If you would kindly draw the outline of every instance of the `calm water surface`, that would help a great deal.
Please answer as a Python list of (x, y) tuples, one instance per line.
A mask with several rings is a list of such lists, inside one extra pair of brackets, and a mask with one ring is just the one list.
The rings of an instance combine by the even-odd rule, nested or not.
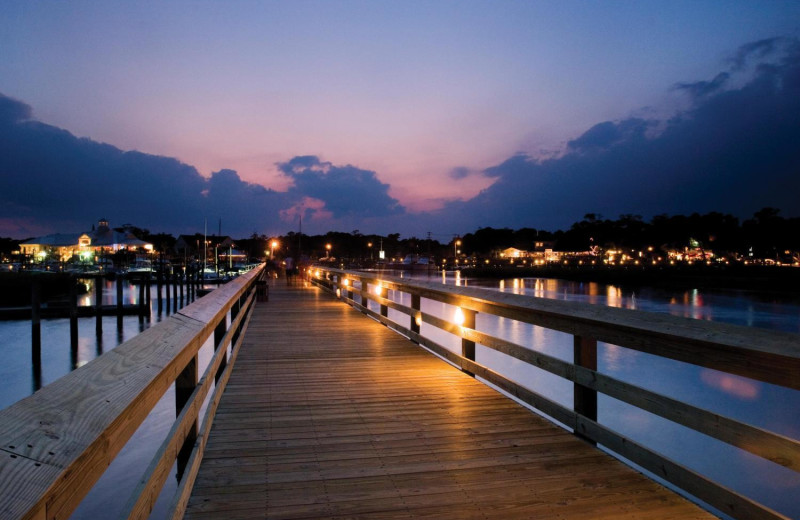
[[(170, 316), (174, 309), (174, 298), (168, 310), (164, 294), (162, 313), (158, 313), (156, 284), (151, 286), (152, 307), (149, 316), (142, 319), (136, 316), (124, 316), (118, 326), (118, 318), (111, 316), (102, 317), (102, 334), (96, 334), (96, 317), (78, 318), (79, 338), (77, 351), (73, 352), (70, 346), (69, 319), (43, 319), (41, 323), (41, 385), (46, 385), (133, 337), (150, 326)], [(171, 387), (72, 516), (72, 520), (91, 520), (103, 518), (116, 518), (147, 467), (153, 455), (165, 438), (175, 417), (174, 388)], [(5, 363), (0, 364), (0, 409), (34, 393), (36, 379), (31, 360), (31, 322), (25, 321), (0, 321), (0, 347), (3, 351)], [(164, 518), (168, 502), (177, 485), (174, 466), (171, 477), (167, 480), (162, 496), (153, 511), (152, 518)], [(100, 280), (104, 284), (103, 305), (116, 304), (116, 283)], [(138, 286), (125, 283), (123, 287), (123, 304), (135, 304), (138, 300)], [(199, 352), (199, 370), (204, 369), (213, 353), (213, 340), (209, 340)], [(78, 304), (84, 306), (94, 305), (94, 280), (88, 278), (86, 282), (88, 293), (79, 297)], [(183, 304), (189, 304), (188, 295), (185, 290)], [(182, 307), (179, 295), (178, 308)]]
[[(632, 289), (610, 285), (542, 279), (474, 280), (449, 274), (419, 278), (542, 297), (672, 314), (678, 316), (800, 333), (800, 296), (735, 291)], [(614, 377), (734, 418), (800, 440), (800, 392), (798, 392), (602, 343), (598, 345), (598, 369)], [(602, 395), (599, 399), (599, 422), (786, 515), (800, 520), (800, 475), (782, 467)], [(174, 394), (171, 388), (72, 518), (77, 520), (115, 517), (166, 434), (174, 417)], [(125, 316), (119, 329), (115, 317), (104, 317), (102, 336), (95, 335), (95, 318), (79, 318), (80, 341), (77, 356), (70, 353), (68, 320), (42, 320), (42, 382), (46, 385), (70, 371), (75, 364), (83, 364), (169, 315), (166, 310), (158, 316), (153, 293), (153, 309), (148, 320)], [(0, 322), (0, 341), (6, 362), (0, 366), (0, 407), (4, 407), (32, 393), (34, 380), (30, 354), (30, 322)], [(573, 336), (501, 318), (478, 314), (477, 329), (571, 362)], [(477, 360), (561, 404), (572, 407), (572, 383), (480, 346), (476, 350)], [(460, 353), (460, 339), (424, 324), (422, 332), (448, 348)], [(451, 319), (453, 307), (423, 299), (422, 311)], [(137, 288), (127, 285), (124, 292), (125, 303), (136, 303)], [(201, 367), (205, 366), (213, 351), (211, 340), (201, 350)], [(116, 291), (109, 282), (104, 292), (105, 303), (112, 305)], [(162, 498), (151, 518), (161, 518), (167, 505)], [(164, 494), (169, 497), (177, 485), (174, 477), (168, 480)], [(390, 309), (390, 317), (405, 325), (408, 318)], [(80, 304), (90, 305), (94, 295), (91, 291)]]

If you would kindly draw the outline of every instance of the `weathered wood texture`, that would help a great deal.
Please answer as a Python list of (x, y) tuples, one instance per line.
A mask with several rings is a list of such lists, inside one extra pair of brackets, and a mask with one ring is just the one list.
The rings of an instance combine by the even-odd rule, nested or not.
[(185, 518), (190, 520), (217, 518), (561, 518), (709, 518), (713, 516), (586, 443), (555, 426), (365, 316), (314, 289), (289, 288), (272, 286), (270, 302), (256, 307), (212, 429)]
[(0, 412), (0, 519), (65, 519), (73, 511), (187, 364), (191, 361), (231, 304), (245, 292), (263, 269), (259, 268), (214, 291), (214, 296), (202, 299), (76, 370)]

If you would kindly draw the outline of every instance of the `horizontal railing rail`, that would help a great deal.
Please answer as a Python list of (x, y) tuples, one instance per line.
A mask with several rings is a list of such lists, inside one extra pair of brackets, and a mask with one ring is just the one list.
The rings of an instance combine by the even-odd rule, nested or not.
[[(617, 454), (726, 514), (738, 519), (779, 519), (785, 516), (708, 478), (605, 426), (597, 420), (597, 394), (601, 393), (759, 456), (800, 473), (800, 441), (700, 408), (617, 379), (597, 371), (597, 341), (603, 342), (796, 390), (800, 389), (800, 335), (577, 302), (568, 302), (462, 286), (456, 286), (320, 267), (309, 270), (310, 279), (343, 300), (447, 360), (471, 375), (478, 376), (571, 429), (576, 434)], [(573, 408), (566, 407), (475, 361), (476, 343), (561, 377), (574, 383)], [(484, 313), (563, 332), (573, 335), (574, 358), (572, 363), (475, 329), (476, 313)], [(456, 353), (419, 333), (423, 322), (461, 338), (461, 354)], [(452, 305), (458, 309), (460, 324), (421, 311), (421, 298)], [(389, 308), (409, 316), (408, 327), (388, 318)], [(388, 290), (410, 295), (411, 306), (399, 304), (400, 297), (388, 298)], [(368, 301), (378, 302), (379, 313), (369, 308)]]
[[(222, 286), (110, 351), (0, 412), (0, 519), (66, 519), (72, 513), (169, 388), (175, 384), (177, 418), (124, 509), (122, 518), (147, 519), (176, 460), (182, 477), (170, 511), (171, 518), (182, 518), (214, 414), (251, 314), (257, 281), (263, 276), (263, 265)], [(198, 352), (213, 334), (215, 351), (202, 377), (198, 379)], [(214, 390), (200, 424), (201, 408), (214, 383)]]

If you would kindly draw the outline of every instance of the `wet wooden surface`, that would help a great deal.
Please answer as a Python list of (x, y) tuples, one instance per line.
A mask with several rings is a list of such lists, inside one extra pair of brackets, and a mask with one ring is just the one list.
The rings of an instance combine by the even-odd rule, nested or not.
[(554, 518), (565, 519), (630, 518), (667, 519), (715, 518), (710, 514), (463, 373), (371, 319), (314, 288), (287, 287), (283, 280), (271, 280), (269, 302), (258, 303), (214, 423), (185, 519), (328, 518), (434, 518), (479, 519)]

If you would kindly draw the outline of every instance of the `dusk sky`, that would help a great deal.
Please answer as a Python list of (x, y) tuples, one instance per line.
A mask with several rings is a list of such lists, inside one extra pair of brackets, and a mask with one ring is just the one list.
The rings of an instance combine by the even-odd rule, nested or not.
[(375, 1), (211, 2), (23, 1), (0, 2), (0, 236), (23, 238), (54, 232), (84, 232), (100, 218), (171, 233), (202, 232), (204, 219), (229, 235), (280, 234), (297, 229), (301, 214), (304, 233), (333, 231), (449, 237), (485, 226), (563, 230), (590, 212), (609, 217), (719, 211), (746, 218), (764, 206), (778, 207), (784, 216), (800, 216), (800, 1)]

